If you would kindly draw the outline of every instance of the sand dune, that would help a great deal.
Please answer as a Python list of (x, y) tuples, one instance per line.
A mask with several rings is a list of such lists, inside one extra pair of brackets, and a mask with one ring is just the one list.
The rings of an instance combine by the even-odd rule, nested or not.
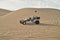
[[(47, 8), (48, 9), (44, 8), (38, 8), (40, 9), (34, 8), (25, 8), (18, 10), (14, 12), (8, 13), (8, 14), (1, 17), (0, 20), (0, 36), (1, 40), (10, 40), (8, 39), (15, 40), (60, 40), (60, 10), (55, 9), (51, 9)], [(20, 22), (20, 19), (27, 17), (29, 17), (30, 16), (40, 16), (41, 17), (40, 21), (41, 23), (39, 25), (31, 24), (24, 25), (20, 24), (19, 20)], [(35, 12), (36, 11), (38, 12)], [(2, 36), (2, 37), (1, 38), (1, 36)]]
[(2, 16), (10, 12), (12, 12), (12, 11), (4, 9), (1, 9), (0, 7), (0, 16)]
[[(8, 17), (13, 17), (13, 18), (17, 17), (19, 19), (26, 17), (33, 16), (40, 16), (41, 17), (41, 21), (40, 19), (41, 23), (53, 24), (60, 25), (60, 10), (54, 9), (56, 10), (52, 9), (50, 9), (46, 8), (48, 9), (43, 8), (39, 9), (33, 8), (26, 8), (28, 9), (25, 8), (23, 9), (21, 9), (14, 12), (12, 12), (8, 14), (3, 16), (5, 19), (5, 16), (8, 20)], [(38, 12), (35, 12), (36, 11)]]

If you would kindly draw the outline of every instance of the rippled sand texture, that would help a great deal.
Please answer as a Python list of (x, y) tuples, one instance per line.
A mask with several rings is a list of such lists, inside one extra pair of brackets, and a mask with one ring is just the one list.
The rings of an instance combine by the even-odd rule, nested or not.
[[(0, 40), (60, 40), (60, 10), (55, 9), (51, 9), (47, 8), (48, 9), (44, 8), (39, 8), (41, 9), (33, 8), (24, 8), (19, 10), (18, 10), (14, 12), (9, 13), (1, 17), (0, 18)], [(20, 19), (27, 17), (34, 16), (35, 15), (36, 16), (40, 16), (41, 17), (40, 22), (40, 24), (39, 25), (33, 24), (28, 24), (24, 25), (20, 24), (19, 20), (20, 22)], [(38, 12), (35, 12), (36, 11)]]

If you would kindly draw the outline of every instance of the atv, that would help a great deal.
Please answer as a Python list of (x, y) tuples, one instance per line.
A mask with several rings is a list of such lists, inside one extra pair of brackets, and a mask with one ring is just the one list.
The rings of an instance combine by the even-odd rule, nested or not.
[(20, 23), (24, 25), (28, 23), (32, 23), (39, 24), (40, 22), (39, 21), (40, 17), (38, 16), (32, 16), (34, 17), (25, 18), (21, 20), (20, 19)]

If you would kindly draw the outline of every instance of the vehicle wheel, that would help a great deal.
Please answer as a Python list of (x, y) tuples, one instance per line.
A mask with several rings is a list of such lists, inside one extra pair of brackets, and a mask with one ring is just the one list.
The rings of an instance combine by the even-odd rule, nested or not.
[(35, 21), (35, 24), (39, 24), (39, 21)]
[(22, 21), (19, 22), (22, 23)]
[(23, 21), (20, 21), (21, 24), (23, 24)]
[(23, 25), (27, 24), (25, 23), (27, 22), (23, 22)]

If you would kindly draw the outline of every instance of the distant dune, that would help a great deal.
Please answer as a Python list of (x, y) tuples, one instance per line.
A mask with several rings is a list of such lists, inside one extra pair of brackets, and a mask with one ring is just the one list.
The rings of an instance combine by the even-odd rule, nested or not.
[[(8, 14), (4, 15), (4, 16), (0, 17), (0, 34), (2, 35), (0, 36), (1, 40), (8, 40), (11, 39), (11, 40), (60, 40), (60, 10), (57, 10), (57, 9), (50, 9), (50, 8), (23, 8), (23, 9), (20, 9), (13, 12), (8, 13)], [(30, 17), (30, 16), (40, 16), (41, 19), (40, 19), (40, 24), (39, 25), (35, 25), (35, 24), (27, 24), (27, 25), (22, 25), (22, 24), (20, 24), (20, 19), (25, 18), (25, 17)], [(36, 11), (38, 11), (36, 12)], [(1, 37), (2, 36), (2, 37)]]
[(12, 12), (12, 11), (4, 9), (1, 9), (0, 7), (0, 16), (2, 16), (10, 12)]

